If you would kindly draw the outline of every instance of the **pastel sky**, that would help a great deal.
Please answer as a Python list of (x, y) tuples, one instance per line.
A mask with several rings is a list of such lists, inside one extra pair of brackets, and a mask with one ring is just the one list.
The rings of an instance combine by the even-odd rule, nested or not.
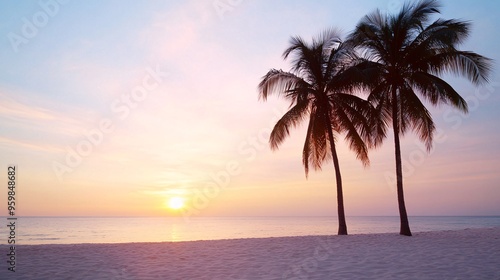
[[(397, 11), (403, 2), (395, 0), (315, 1), (298, 0), (132, 1), (69, 1), (42, 0), (38, 1), (0, 1), (0, 151), (1, 181), (5, 186), (8, 165), (13, 164), (18, 168), (18, 215), (37, 216), (53, 215), (58, 216), (156, 216), (177, 214), (166, 208), (165, 202), (175, 195), (186, 199), (190, 216), (253, 216), (336, 215), (335, 179), (332, 164), (325, 164), (321, 172), (312, 172), (307, 180), (300, 159), (305, 134), (304, 127), (297, 128), (278, 151), (270, 151), (267, 140), (270, 129), (289, 104), (274, 97), (267, 102), (258, 101), (257, 86), (261, 77), (271, 68), (289, 70), (289, 64), (280, 57), (292, 35), (298, 35), (308, 40), (326, 28), (339, 27), (346, 35), (362, 16), (377, 8), (389, 12)], [(500, 1), (447, 0), (443, 2), (442, 17), (466, 19), (473, 23), (471, 36), (461, 48), (474, 51), (495, 60), (495, 71), (488, 86), (476, 88), (465, 80), (445, 77), (469, 101), (470, 113), (465, 115), (445, 107), (431, 109), (439, 131), (432, 151), (428, 154), (412, 132), (407, 134), (402, 141), (407, 209), (410, 215), (500, 215), (500, 94), (499, 53)], [(391, 134), (380, 149), (370, 151), (371, 167), (365, 168), (347, 148), (342, 138), (338, 141), (347, 215), (397, 215), (393, 138)], [(0, 192), (0, 209), (6, 209), (6, 189)]]

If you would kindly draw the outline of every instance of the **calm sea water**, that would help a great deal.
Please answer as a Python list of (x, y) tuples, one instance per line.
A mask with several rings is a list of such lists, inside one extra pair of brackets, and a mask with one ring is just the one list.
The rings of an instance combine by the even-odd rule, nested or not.
[[(19, 217), (16, 223), (16, 244), (61, 244), (84, 243), (109, 243), (183, 241), (267, 237), (299, 236), (308, 235), (329, 235), (336, 234), (337, 228), (337, 217), (228, 217), (192, 218), (188, 220), (180, 218), (146, 217)], [(471, 228), (500, 227), (500, 217), (410, 217), (410, 224), (413, 232), (448, 230), (457, 230)], [(348, 229), (350, 234), (399, 232), (399, 217), (347, 217)], [(1, 226), (0, 231), (1, 244), (7, 244), (8, 231), (6, 226)], [(7, 225), (7, 219), (3, 217), (3, 223)]]

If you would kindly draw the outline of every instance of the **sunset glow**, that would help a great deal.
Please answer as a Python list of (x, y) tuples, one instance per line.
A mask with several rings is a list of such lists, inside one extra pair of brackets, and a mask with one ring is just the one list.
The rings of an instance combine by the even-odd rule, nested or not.
[[(57, 9), (39, 6), (48, 1), (1, 1), (1, 33), (3, 40), (0, 50), (0, 132), (1, 178), (5, 177), (8, 163), (18, 166), (19, 216), (166, 216), (170, 215), (217, 216), (336, 216), (335, 178), (333, 165), (327, 162), (320, 171), (311, 170), (307, 179), (302, 162), (302, 151), (307, 128), (306, 122), (290, 129), (290, 136), (275, 152), (269, 148), (269, 134), (276, 122), (288, 108), (290, 102), (274, 96), (265, 102), (259, 100), (257, 88), (260, 79), (272, 68), (290, 70), (290, 64), (281, 57), (292, 36), (300, 36), (307, 41), (326, 28), (335, 27), (347, 34), (365, 14), (378, 8), (388, 12), (399, 9), (399, 1), (376, 0), (334, 1), (228, 1), (224, 9), (216, 8), (211, 1), (187, 1), (50, 1), (58, 4)], [(410, 215), (500, 215), (500, 145), (500, 109), (499, 37), (495, 35), (500, 25), (500, 1), (454, 1), (443, 1), (442, 17), (471, 20), (471, 35), (462, 46), (495, 60), (495, 71), (490, 84), (476, 88), (465, 80), (445, 75), (446, 79), (467, 101), (470, 107), (467, 115), (447, 107), (429, 108), (437, 127), (433, 148), (430, 153), (413, 132), (407, 132), (401, 139), (402, 158), (407, 208)], [(343, 184), (346, 215), (398, 215), (393, 137), (391, 133), (379, 149), (369, 150), (370, 166), (365, 169), (348, 148), (342, 134), (336, 140)], [(5, 192), (0, 192), (0, 209), (7, 209)]]
[(176, 210), (178, 210), (184, 207), (185, 206), (185, 202), (183, 198), (179, 197), (173, 197), (169, 199), (168, 202), (167, 206), (171, 209)]

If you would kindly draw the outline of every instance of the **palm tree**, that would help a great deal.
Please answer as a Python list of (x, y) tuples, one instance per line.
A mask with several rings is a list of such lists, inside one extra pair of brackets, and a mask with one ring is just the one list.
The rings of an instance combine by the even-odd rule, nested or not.
[(349, 67), (352, 60), (351, 53), (341, 41), (334, 30), (328, 30), (313, 40), (312, 44), (307, 43), (299, 37), (292, 37), (289, 48), (283, 53), (284, 60), (293, 56), (291, 72), (273, 69), (268, 72), (262, 79), (259, 85), (259, 97), (266, 101), (270, 94), (278, 94), (291, 102), (290, 108), (275, 125), (271, 133), (269, 142), (272, 150), (276, 150), (289, 134), (291, 128), (297, 126), (309, 116), (305, 143), (303, 149), (303, 163), (307, 178), (310, 163), (315, 170), (321, 169), (322, 163), (329, 159), (333, 159), (337, 186), (337, 196), (339, 227), (338, 235), (347, 235), (347, 228), (345, 218), (341, 175), (336, 147), (336, 139), (338, 134), (345, 132), (345, 138), (350, 147), (365, 166), (369, 164), (368, 147), (379, 143), (381, 139), (372, 137), (371, 123), (368, 122), (371, 106), (368, 102), (356, 96), (342, 92), (353, 86), (349, 80), (349, 71), (343, 71)]
[(401, 223), (400, 234), (411, 236), (404, 199), (400, 139), (409, 129), (415, 131), (430, 151), (435, 127), (430, 113), (426, 108), (421, 99), (433, 105), (444, 104), (450, 105), (466, 113), (468, 109), (466, 102), (453, 87), (439, 77), (443, 73), (452, 73), (465, 77), (477, 85), (487, 81), (491, 68), (491, 60), (473, 52), (457, 50), (457, 46), (469, 35), (470, 23), (453, 19), (449, 20), (438, 19), (431, 22), (430, 17), (435, 14), (439, 14), (440, 2), (433, 0), (425, 0), (412, 4), (406, 3), (397, 15), (385, 15), (378, 10), (364, 17), (350, 35), (349, 40), (360, 50), (367, 61), (364, 65), (366, 71), (370, 72), (373, 80), (377, 80), (372, 85), (368, 100), (385, 111), (386, 121), (391, 122), (394, 135), (398, 202)]

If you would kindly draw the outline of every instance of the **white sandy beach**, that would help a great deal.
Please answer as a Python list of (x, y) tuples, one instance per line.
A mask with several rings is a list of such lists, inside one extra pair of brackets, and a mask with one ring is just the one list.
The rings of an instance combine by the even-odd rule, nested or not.
[[(472, 229), (451, 231), (415, 233), (413, 237), (406, 237), (395, 234), (375, 234), (340, 236), (316, 236), (181, 242), (109, 244), (50, 245), (33, 245), (17, 246), (17, 256), (16, 273), (7, 271), (6, 261), (2, 260), (2, 269), (0, 279), (184, 279), (266, 279), (500, 279), (500, 227), (491, 229)], [(3, 245), (0, 248), (4, 259), (8, 251), (7, 246)]]

